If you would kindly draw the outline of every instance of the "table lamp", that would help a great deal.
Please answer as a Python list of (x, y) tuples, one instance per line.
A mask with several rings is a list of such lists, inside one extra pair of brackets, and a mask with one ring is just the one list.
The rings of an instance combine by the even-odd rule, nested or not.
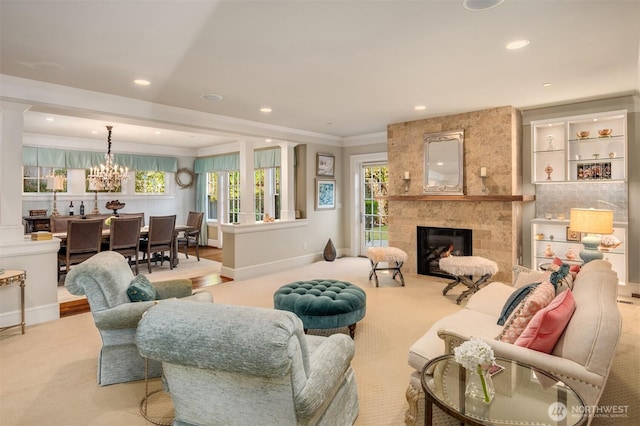
[(594, 259), (602, 259), (603, 255), (598, 248), (601, 241), (600, 234), (613, 234), (613, 210), (586, 209), (580, 208), (572, 208), (570, 211), (570, 223), (569, 227), (571, 231), (585, 233), (581, 241), (584, 246), (579, 255), (585, 264)]
[(59, 214), (57, 208), (57, 191), (64, 190), (64, 184), (63, 177), (59, 176), (47, 176), (47, 188), (53, 190), (53, 205), (52, 216), (58, 216)]

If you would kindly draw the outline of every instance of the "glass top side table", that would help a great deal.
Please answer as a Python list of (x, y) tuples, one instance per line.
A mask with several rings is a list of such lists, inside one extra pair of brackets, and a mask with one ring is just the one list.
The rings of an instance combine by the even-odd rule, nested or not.
[(25, 300), (24, 291), (26, 276), (26, 272), (22, 270), (4, 270), (0, 275), (0, 287), (6, 286), (15, 283), (19, 283), (20, 287), (20, 302), (21, 322), (18, 324), (2, 327), (0, 327), (0, 331), (3, 331), (7, 329), (20, 326), (21, 328), (22, 334), (25, 334)]
[(453, 355), (445, 355), (432, 359), (424, 368), (421, 376), (422, 386), (425, 392), (425, 425), (433, 425), (433, 404), (449, 415), (469, 425), (517, 424), (522, 425), (580, 425), (586, 423), (587, 415), (582, 399), (571, 387), (549, 374), (525, 364), (496, 356), (496, 363), (505, 369), (492, 376), (496, 394), (490, 404), (465, 397), (467, 371), (456, 362)]

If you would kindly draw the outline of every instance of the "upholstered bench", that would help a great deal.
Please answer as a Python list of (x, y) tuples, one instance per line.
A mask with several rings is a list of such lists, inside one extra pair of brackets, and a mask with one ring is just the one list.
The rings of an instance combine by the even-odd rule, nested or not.
[(366, 308), (366, 295), (362, 289), (348, 282), (330, 279), (311, 279), (313, 280), (297, 281), (283, 286), (274, 293), (274, 305), (275, 309), (290, 311), (294, 313), (302, 320), (305, 332), (309, 329), (323, 329), (338, 328), (348, 326), (350, 335), (353, 339), (355, 333), (356, 323), (365, 316)]
[[(369, 281), (373, 277), (375, 277), (376, 287), (379, 285), (376, 271), (385, 270), (390, 270), (394, 271), (391, 279), (395, 279), (397, 275), (400, 277), (401, 285), (404, 286), (404, 279), (401, 270), (402, 265), (407, 259), (407, 253), (398, 248), (392, 247), (368, 247), (366, 254), (371, 264), (371, 271), (369, 277)], [(385, 268), (377, 266), (379, 265), (377, 264), (385, 262), (389, 265)]]

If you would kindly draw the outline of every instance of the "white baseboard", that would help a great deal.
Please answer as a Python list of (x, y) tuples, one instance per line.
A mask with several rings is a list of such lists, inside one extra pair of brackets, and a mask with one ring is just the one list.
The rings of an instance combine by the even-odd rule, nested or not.
[(318, 253), (311, 254), (287, 259), (279, 260), (274, 262), (259, 264), (241, 268), (228, 268), (223, 265), (221, 268), (221, 276), (232, 278), (235, 280), (241, 280), (248, 279), (267, 274), (280, 272), (288, 269), (305, 266), (313, 263), (322, 260), (322, 255)]
[[(60, 317), (60, 306), (57, 302), (53, 304), (43, 305), (31, 308), (25, 310), (25, 320), (27, 326), (59, 319)], [(0, 314), (0, 327), (5, 327), (20, 323), (20, 311), (19, 310), (11, 311)]]

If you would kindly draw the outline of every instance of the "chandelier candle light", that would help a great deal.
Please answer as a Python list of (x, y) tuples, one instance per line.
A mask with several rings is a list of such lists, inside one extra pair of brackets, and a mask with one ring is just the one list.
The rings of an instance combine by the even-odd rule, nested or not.
[(97, 191), (100, 190), (112, 192), (122, 186), (128, 178), (128, 168), (121, 167), (114, 163), (111, 151), (111, 140), (112, 126), (106, 126), (108, 133), (108, 150), (105, 156), (105, 164), (102, 164), (98, 167), (92, 167), (88, 176), (89, 185)]

